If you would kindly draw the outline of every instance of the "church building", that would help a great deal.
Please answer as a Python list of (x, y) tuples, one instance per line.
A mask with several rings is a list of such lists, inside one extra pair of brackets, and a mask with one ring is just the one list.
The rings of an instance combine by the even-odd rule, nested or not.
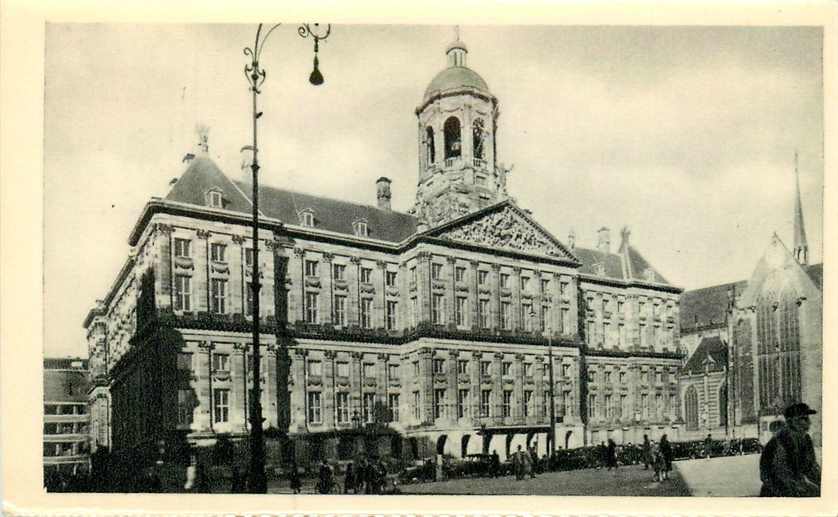
[[(624, 228), (615, 247), (607, 227), (599, 231), (594, 249), (576, 246), (574, 234), (562, 243), (508, 195), (505, 170), (498, 161), (499, 102), (482, 77), (467, 66), (467, 48), (459, 39), (447, 48), (447, 66), (433, 78), (415, 110), (419, 155), (416, 204), (404, 213), (391, 208), (391, 181), (383, 176), (374, 184), (375, 206), (266, 186), (260, 187), (260, 243), (262, 349), (261, 379), (252, 379), (251, 328), (253, 299), (248, 285), (253, 265), (250, 183), (231, 179), (209, 158), (206, 136), (167, 196), (148, 201), (128, 238), (131, 251), (120, 274), (86, 318), (93, 383), (90, 400), (96, 444), (119, 449), (150, 447), (177, 436), (197, 445), (210, 445), (222, 434), (234, 439), (247, 435), (250, 385), (260, 382), (266, 429), (290, 439), (289, 452), (302, 462), (351, 459), (364, 448), (414, 461), (441, 453), (455, 457), (495, 451), (504, 459), (520, 445), (546, 454), (548, 428), (554, 426), (557, 448), (577, 447), (607, 440), (638, 443), (644, 436), (679, 438), (681, 408), (676, 374), (683, 361), (679, 348), (679, 289), (667, 282), (630, 242), (629, 230)], [(549, 421), (550, 398), (554, 399), (555, 422)]]
[(804, 402), (820, 413), (812, 417), (812, 436), (817, 445), (821, 440), (822, 372), (823, 264), (809, 264), (809, 253), (800, 197), (799, 174), (795, 155), (794, 244), (791, 251), (775, 233), (750, 277), (746, 280), (684, 292), (681, 303), (681, 343), (689, 353), (689, 360), (681, 370), (680, 379), (685, 436), (700, 437), (710, 432), (719, 437), (758, 437), (764, 444), (776, 428), (785, 407), (795, 402)]

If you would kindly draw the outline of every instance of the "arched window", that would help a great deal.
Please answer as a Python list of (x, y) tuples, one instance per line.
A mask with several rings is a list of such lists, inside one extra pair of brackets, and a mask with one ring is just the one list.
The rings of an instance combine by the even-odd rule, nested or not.
[(684, 397), (684, 406), (686, 425), (687, 430), (697, 430), (699, 426), (698, 395), (694, 385), (687, 388)]
[(797, 293), (789, 287), (782, 292), (778, 308), (779, 324), (779, 359), (781, 374), (781, 391), (785, 404), (789, 404), (793, 402), (799, 402), (801, 397), (800, 364), (799, 310)]
[(451, 117), (445, 121), (444, 127), (445, 149), (445, 158), (447, 159), (461, 156), (461, 134), (460, 121), (455, 117)]
[(478, 118), (479, 119), (474, 120), (472, 129), (473, 135), (473, 154), (475, 159), (484, 159), (484, 136), (485, 138), (484, 124), (483, 120)]
[(430, 126), (426, 128), (425, 142), (426, 154), (426, 160), (428, 166), (435, 164), (435, 149), (434, 134), (433, 130)]
[(765, 292), (757, 301), (757, 362), (759, 385), (760, 408), (767, 408), (779, 402), (778, 356), (779, 346), (776, 328), (776, 298), (772, 292)]
[(728, 416), (728, 401), (727, 384), (725, 383), (720, 386), (718, 397), (719, 419), (719, 425), (723, 427), (727, 426)]

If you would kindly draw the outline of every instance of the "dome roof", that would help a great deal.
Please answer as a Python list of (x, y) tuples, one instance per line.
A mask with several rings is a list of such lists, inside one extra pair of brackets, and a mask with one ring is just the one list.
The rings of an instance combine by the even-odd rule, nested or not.
[(427, 100), (434, 91), (441, 90), (447, 90), (465, 87), (473, 87), (486, 93), (490, 93), (489, 87), (483, 78), (478, 74), (469, 68), (464, 66), (450, 66), (439, 73), (435, 76), (426, 89), (424, 97)]

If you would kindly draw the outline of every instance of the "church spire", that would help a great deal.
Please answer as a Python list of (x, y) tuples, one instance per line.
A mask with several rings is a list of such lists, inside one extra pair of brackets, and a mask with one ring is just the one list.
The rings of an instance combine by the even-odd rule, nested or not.
[(793, 254), (798, 263), (804, 265), (808, 264), (808, 247), (805, 230), (802, 208), (798, 164), (798, 154), (795, 150), (795, 188), (794, 227), (794, 245)]

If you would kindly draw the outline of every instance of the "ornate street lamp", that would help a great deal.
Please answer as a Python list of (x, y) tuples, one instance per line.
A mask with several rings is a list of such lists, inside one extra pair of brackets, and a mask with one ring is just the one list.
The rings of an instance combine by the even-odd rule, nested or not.
[[(252, 217), (253, 263), (251, 283), (252, 310), (253, 378), (250, 442), (250, 467), (248, 488), (251, 493), (265, 493), (267, 489), (267, 482), (265, 474), (265, 462), (260, 377), (260, 288), (258, 220), (259, 193), (258, 188), (258, 146), (257, 135), (258, 119), (264, 114), (257, 109), (257, 96), (261, 93), (260, 88), (266, 78), (266, 72), (260, 65), (259, 60), (267, 38), (280, 24), (274, 25), (262, 36), (263, 24), (258, 25), (254, 46), (244, 48), (244, 54), (252, 60), (243, 68), (250, 87), (252, 100), (253, 144), (241, 150), (250, 150), (252, 154), (251, 170), (252, 174)], [(313, 85), (321, 85), (324, 81), (318, 67), (319, 40), (325, 40), (330, 34), (331, 26), (327, 25), (324, 32), (318, 24), (304, 24), (298, 27), (298, 34), (303, 37), (313, 36), (315, 44), (314, 68), (309, 79)]]

